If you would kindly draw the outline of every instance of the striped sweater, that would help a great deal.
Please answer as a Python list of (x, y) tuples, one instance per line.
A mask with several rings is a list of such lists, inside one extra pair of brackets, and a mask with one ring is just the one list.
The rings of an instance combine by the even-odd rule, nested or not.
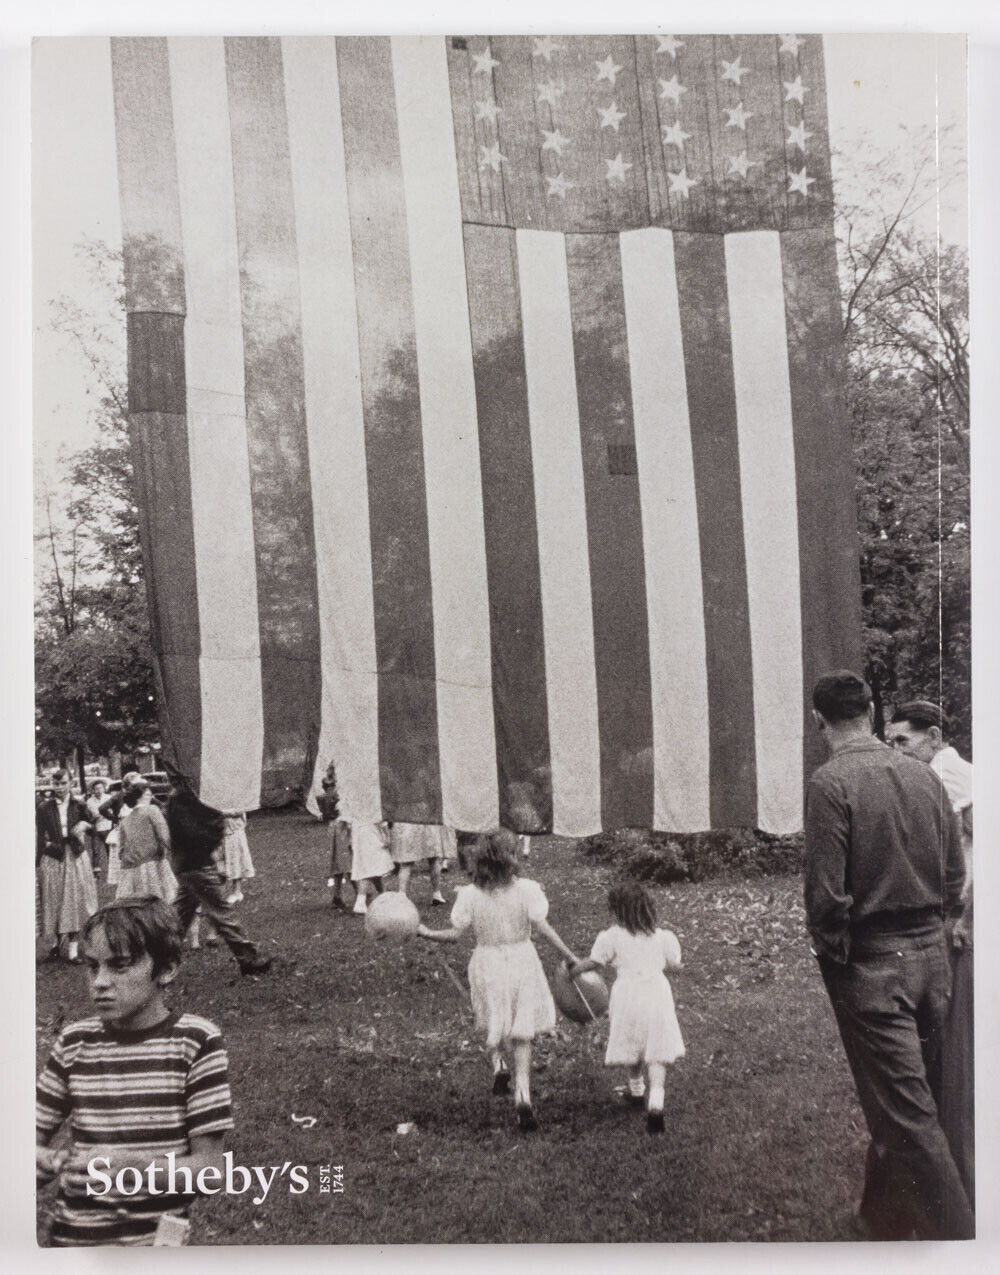
[[(191, 1138), (233, 1128), (227, 1057), (218, 1027), (197, 1015), (174, 1012), (156, 1026), (139, 1031), (117, 1031), (92, 1018), (64, 1028), (37, 1082), (36, 1120), (39, 1143), (48, 1141), (68, 1119), (74, 1150), (85, 1152), (92, 1147), (148, 1152), (151, 1159), (173, 1151), (178, 1157), (189, 1153)], [(51, 1240), (55, 1246), (110, 1244), (151, 1245), (161, 1213), (185, 1213), (190, 1197), (175, 1194), (151, 1196), (144, 1191), (126, 1198), (112, 1192), (105, 1196), (71, 1195), (59, 1187)]]

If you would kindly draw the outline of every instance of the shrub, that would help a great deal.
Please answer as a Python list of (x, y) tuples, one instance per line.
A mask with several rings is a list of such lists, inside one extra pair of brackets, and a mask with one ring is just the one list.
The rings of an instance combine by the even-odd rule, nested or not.
[(797, 873), (801, 869), (803, 848), (802, 834), (777, 835), (742, 828), (694, 833), (671, 833), (633, 829), (622, 829), (600, 833), (577, 841), (577, 848), (589, 857), (615, 865), (623, 874), (642, 881), (664, 884), (680, 881), (696, 882), (726, 874), (749, 876), (779, 876)]

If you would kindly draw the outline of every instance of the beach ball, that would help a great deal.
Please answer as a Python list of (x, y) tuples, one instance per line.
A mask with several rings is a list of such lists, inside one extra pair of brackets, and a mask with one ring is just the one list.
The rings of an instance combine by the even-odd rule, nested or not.
[(589, 1023), (607, 1013), (610, 995), (607, 983), (596, 971), (587, 971), (572, 979), (565, 966), (561, 963), (556, 969), (552, 982), (553, 997), (563, 1015), (572, 1021), (579, 1023)]
[(414, 903), (403, 893), (394, 891), (381, 893), (369, 902), (365, 920), (365, 932), (372, 938), (402, 941), (416, 934), (420, 921), (418, 910)]

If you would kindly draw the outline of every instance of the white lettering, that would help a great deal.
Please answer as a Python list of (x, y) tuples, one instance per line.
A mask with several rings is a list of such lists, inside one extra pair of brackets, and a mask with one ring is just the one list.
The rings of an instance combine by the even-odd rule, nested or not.
[[(118, 1193), (124, 1196), (130, 1196), (138, 1194), (143, 1189), (143, 1176), (140, 1170), (132, 1166), (125, 1166), (116, 1174), (115, 1185)], [(126, 1174), (132, 1174), (132, 1190), (126, 1188)]]
[(221, 1182), (223, 1176), (221, 1171), (217, 1166), (211, 1165), (206, 1165), (197, 1173), (197, 1188), (200, 1193), (209, 1195), (217, 1193), (220, 1187), (216, 1185), (215, 1189), (210, 1189), (208, 1185), (208, 1176), (212, 1175), (213, 1182), (217, 1184)]
[[(176, 1153), (172, 1151), (166, 1153), (167, 1167), (167, 1184), (166, 1189), (168, 1193), (175, 1193), (194, 1194), (194, 1187), (192, 1170), (187, 1166), (182, 1166), (178, 1169), (176, 1165)], [(178, 1176), (180, 1176), (184, 1186), (178, 1186)]]
[[(249, 1170), (243, 1166), (233, 1166), (233, 1152), (226, 1151), (223, 1156), (225, 1167), (225, 1193), (230, 1194), (242, 1194), (252, 1186), (252, 1176)], [(237, 1187), (234, 1181), (234, 1173), (240, 1173), (242, 1185)]]
[(111, 1176), (101, 1170), (98, 1165), (106, 1169), (110, 1167), (110, 1160), (106, 1157), (95, 1157), (88, 1162), (87, 1169), (89, 1177), (97, 1178), (103, 1187), (102, 1190), (93, 1189), (89, 1180), (86, 1186), (86, 1196), (99, 1197), (105, 1195), (111, 1190), (112, 1184)]
[(275, 1176), (278, 1172), (277, 1166), (272, 1166), (267, 1175), (261, 1166), (255, 1166), (253, 1171), (256, 1175), (262, 1189), (262, 1195), (253, 1198), (253, 1204), (258, 1205), (262, 1204), (266, 1199), (269, 1190)]
[(307, 1166), (302, 1165), (296, 1165), (291, 1168), (289, 1191), (294, 1194), (300, 1194), (308, 1191), (309, 1186)]

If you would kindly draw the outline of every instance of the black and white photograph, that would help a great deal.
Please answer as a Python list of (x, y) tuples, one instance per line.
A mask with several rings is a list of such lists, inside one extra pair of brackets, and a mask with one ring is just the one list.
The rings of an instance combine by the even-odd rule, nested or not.
[(109, 25), (42, 35), (31, 46), (31, 222), (36, 1234), (44, 1248), (793, 1243), (971, 1241), (977, 1237), (973, 899), (973, 529), (969, 295), (969, 37), (925, 28), (882, 30), (773, 31), (755, 14), (734, 34), (688, 11), (673, 32), (592, 7), (551, 34), (472, 12), (465, 31), (354, 14), (195, 28)]

